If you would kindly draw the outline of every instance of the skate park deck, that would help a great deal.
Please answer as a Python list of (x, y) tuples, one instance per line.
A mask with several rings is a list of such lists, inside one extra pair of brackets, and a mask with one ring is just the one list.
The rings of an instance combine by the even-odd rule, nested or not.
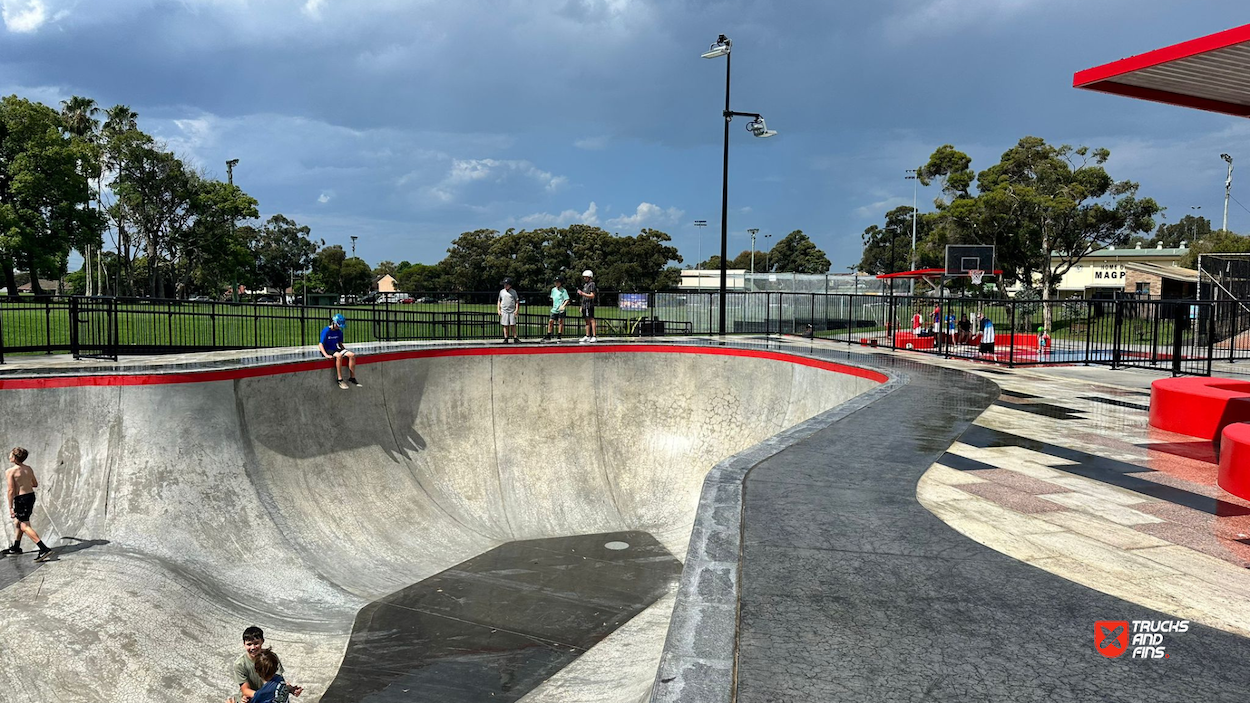
[[(260, 623), (310, 700), (604, 700), (759, 701), (826, 700), (1227, 700), (1245, 690), (1246, 639), (1195, 624), (1166, 663), (1105, 659), (1092, 646), (1094, 621), (1168, 617), (1007, 557), (952, 530), (916, 500), (917, 481), (999, 395), (983, 376), (886, 355), (853, 355), (819, 345), (742, 341), (641, 354), (605, 347), (553, 355), (527, 347), (450, 349), (420, 360), (398, 356), (362, 366), (363, 390), (337, 391), (324, 369), (261, 373), (245, 358), (221, 379), (118, 385), (115, 368), (75, 386), (58, 376), (0, 380), (6, 438), (32, 449), (32, 464), (46, 473), (35, 526), (51, 524), (61, 555), (40, 568), (0, 561), (1, 630), (28, 646), (0, 651), (0, 700), (221, 699), (242, 626)], [(416, 605), (484, 570), (475, 562), (506, 546), (582, 535), (597, 542), (537, 547), (560, 571), (575, 553), (612, 574), (611, 558), (584, 554), (611, 541), (646, 547), (629, 568), (647, 575), (645, 592), (617, 593), (607, 606), (632, 616), (605, 632), (586, 633), (574, 657), (533, 674), (493, 663), (501, 698), (454, 689), (431, 699), (393, 690), (354, 697), (349, 682), (382, 652), (352, 647), (362, 613), (387, 608), (430, 615)], [(533, 570), (541, 581), (522, 587), (579, 607), (591, 600)], [(539, 611), (517, 626), (522, 637), (564, 644), (572, 635), (531, 632), (549, 620)], [(868, 378), (796, 363), (794, 359), (874, 369)], [(594, 435), (577, 416), (587, 386), (594, 388)], [(786, 354), (789, 359), (725, 355), (725, 350)], [(512, 557), (489, 569), (496, 577), (517, 571)], [(420, 679), (397, 671), (393, 681), (420, 686)], [(22, 676), (44, 664), (55, 676)], [(677, 585), (674, 559), (686, 564)]]

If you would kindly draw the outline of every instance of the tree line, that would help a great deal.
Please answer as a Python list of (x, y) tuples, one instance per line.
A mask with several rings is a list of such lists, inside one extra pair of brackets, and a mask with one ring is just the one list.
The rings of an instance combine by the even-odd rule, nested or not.
[[(973, 171), (971, 158), (951, 145), (940, 146), (916, 172), (922, 185), (937, 184), (941, 191), (933, 212), (918, 214), (915, 223), (917, 235), (916, 265), (920, 268), (943, 267), (946, 244), (994, 244), (1004, 284), (1019, 283), (1038, 290), (1042, 299), (1052, 298), (1063, 276), (1087, 255), (1109, 246), (1178, 247), (1184, 242), (1188, 250), (1179, 265), (1195, 269), (1198, 253), (1250, 252), (1250, 237), (1211, 228), (1209, 219), (1190, 213), (1173, 223), (1155, 223), (1165, 210), (1152, 198), (1140, 196), (1137, 182), (1113, 179), (1104, 166), (1111, 155), (1108, 149), (1049, 144), (1029, 135), (1002, 154), (998, 162), (979, 172)], [(913, 208), (905, 205), (886, 212), (883, 225), (872, 225), (863, 232), (863, 250), (858, 270), (873, 274), (910, 270)]]
[[(260, 222), (258, 201), (233, 183), (214, 178), (138, 127), (138, 114), (125, 104), (102, 109), (92, 98), (76, 96), (62, 102), (59, 109), (13, 95), (0, 98), (0, 273), (9, 295), (17, 295), (19, 282), (30, 281), (32, 291), (183, 298), (203, 296), (218, 300), (228, 291), (259, 288), (346, 294), (366, 293), (380, 275), (395, 275), (400, 291), (465, 291), (494, 289), (505, 276), (530, 288), (546, 287), (558, 276), (577, 281), (583, 269), (593, 270), (601, 288), (626, 291), (656, 290), (678, 286), (683, 259), (666, 232), (647, 228), (632, 236), (620, 236), (591, 225), (500, 231), (481, 228), (458, 235), (438, 264), (380, 262), (376, 267), (313, 235), (310, 228), (278, 213)], [(768, 250), (757, 250), (754, 271), (824, 273), (830, 261), (801, 230), (794, 230)], [(749, 249), (731, 261), (731, 268), (751, 269)], [(69, 260), (74, 251), (82, 255), (83, 267), (70, 273)], [(57, 281), (57, 291), (44, 291), (40, 280)], [(705, 268), (719, 268), (719, 256), (699, 264)]]

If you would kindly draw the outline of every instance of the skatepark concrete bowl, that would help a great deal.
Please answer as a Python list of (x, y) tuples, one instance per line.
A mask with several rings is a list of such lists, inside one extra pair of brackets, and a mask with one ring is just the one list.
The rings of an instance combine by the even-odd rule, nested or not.
[[(884, 378), (874, 372), (780, 353), (695, 347), (622, 345), (593, 348), (446, 349), (376, 355), (359, 368), (363, 388), (340, 391), (323, 361), (167, 375), (46, 377), (0, 381), (0, 425), (5, 443), (27, 447), (41, 483), (33, 523), (61, 553), (42, 567), (11, 557), (0, 561), (0, 701), (220, 701), (234, 689), (228, 673), (246, 625), (260, 625), (294, 681), (307, 687), (303, 701), (319, 701), (340, 672), (357, 615), (369, 605), (512, 541), (604, 533), (646, 533), (678, 560), (684, 557), (704, 476), (717, 462), (874, 387)], [(603, 655), (597, 672), (553, 687), (549, 681), (527, 692), (526, 700), (641, 700), (652, 683), (672, 602), (671, 591), (648, 609), (650, 634), (623, 640), (627, 625), (582, 656)]]

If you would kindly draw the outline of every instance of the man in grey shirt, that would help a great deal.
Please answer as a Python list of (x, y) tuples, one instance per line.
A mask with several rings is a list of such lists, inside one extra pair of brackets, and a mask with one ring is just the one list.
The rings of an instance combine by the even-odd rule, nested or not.
[(519, 296), (512, 287), (511, 278), (504, 278), (503, 283), (503, 288), (500, 292), (497, 306), (503, 330), (503, 343), (507, 345), (510, 336), (513, 343), (519, 343), (517, 332), (517, 322), (519, 303)]

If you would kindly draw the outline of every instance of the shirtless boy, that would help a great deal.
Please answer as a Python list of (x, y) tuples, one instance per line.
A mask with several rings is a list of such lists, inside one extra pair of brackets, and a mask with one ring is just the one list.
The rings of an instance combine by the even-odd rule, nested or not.
[(6, 554), (15, 555), (23, 552), (20, 544), (23, 534), (31, 538), (39, 549), (36, 561), (43, 561), (49, 556), (52, 550), (46, 546), (30, 523), (35, 503), (34, 489), (39, 485), (33, 469), (24, 463), (29, 454), (25, 448), (17, 447), (12, 450), (9, 456), (12, 466), (6, 471), (5, 478), (7, 489), (9, 513), (16, 525), (16, 535), (12, 546), (2, 552)]

